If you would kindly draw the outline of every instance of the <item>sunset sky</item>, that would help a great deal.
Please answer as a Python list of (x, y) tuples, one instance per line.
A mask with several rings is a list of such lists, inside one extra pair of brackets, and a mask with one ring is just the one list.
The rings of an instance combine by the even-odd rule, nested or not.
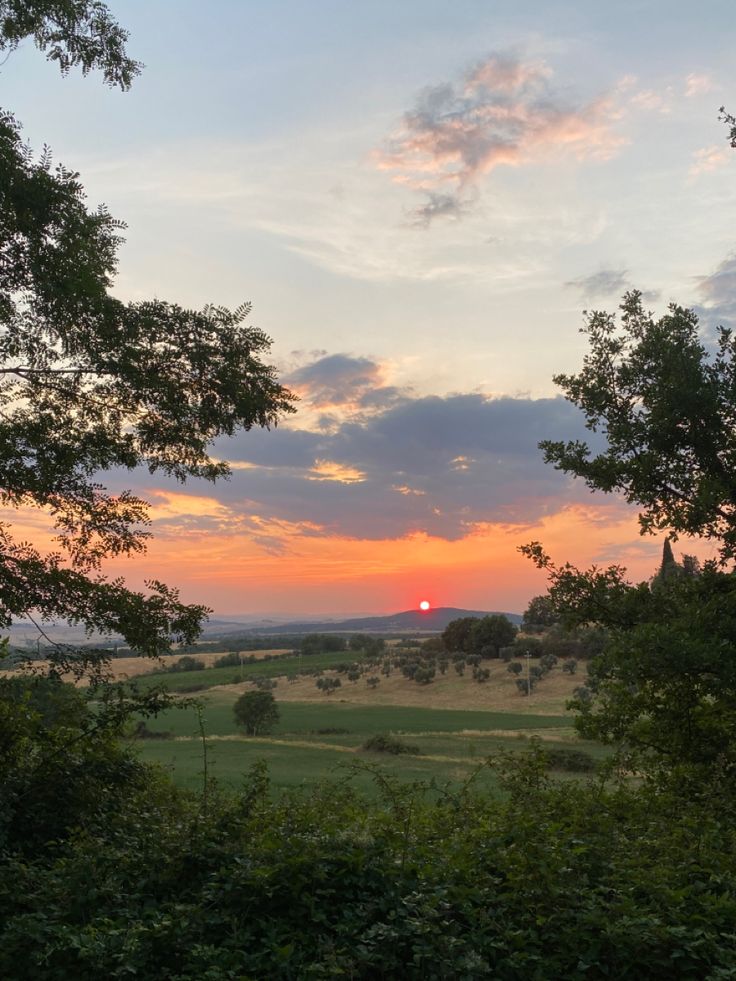
[[(720, 104), (736, 112), (731, 2), (499, 0), (358, 0), (260, 0), (111, 0), (110, 7), (130, 33), (129, 52), (147, 66), (130, 93), (111, 92), (97, 78), (61, 77), (27, 42), (0, 69), (5, 104), (15, 111), (33, 148), (50, 145), (57, 160), (80, 172), (92, 207), (102, 202), (128, 225), (114, 292), (124, 299), (162, 298), (188, 306), (253, 302), (251, 321), (275, 339), (271, 358), (300, 400), (298, 413), (276, 431), (240, 434), (212, 451), (233, 464), (233, 477), (223, 484), (167, 484), (145, 473), (109, 475), (111, 488), (131, 487), (152, 502), (154, 541), (145, 557), (109, 565), (136, 586), (152, 576), (181, 586), (184, 599), (208, 603), (221, 614), (390, 613), (429, 600), (434, 605), (521, 611), (545, 580), (515, 549), (539, 538), (558, 561), (624, 563), (635, 578), (653, 573), (662, 539), (639, 538), (635, 512), (564, 477), (542, 463), (538, 440), (581, 436), (580, 415), (556, 394), (551, 375), (578, 369), (584, 352), (582, 309), (614, 309), (626, 288), (639, 287), (655, 312), (672, 300), (698, 308), (706, 337), (718, 322), (736, 326), (736, 257), (733, 230), (736, 156), (717, 117)], [(27, 532), (43, 540), (43, 524), (29, 515)]]

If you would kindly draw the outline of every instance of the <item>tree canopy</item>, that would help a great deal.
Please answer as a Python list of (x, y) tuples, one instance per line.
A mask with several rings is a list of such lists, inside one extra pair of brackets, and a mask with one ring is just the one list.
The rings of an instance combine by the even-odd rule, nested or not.
[[(130, 492), (109, 494), (98, 480), (104, 470), (145, 468), (182, 481), (191, 476), (214, 480), (230, 473), (227, 464), (209, 456), (213, 440), (241, 429), (272, 426), (293, 409), (294, 396), (277, 382), (274, 369), (263, 360), (271, 345), (266, 333), (245, 325), (249, 303), (233, 311), (212, 304), (199, 312), (160, 300), (124, 304), (110, 293), (123, 226), (102, 207), (90, 211), (78, 175), (53, 161), (47, 149), (37, 158), (21, 138), (19, 124), (9, 112), (0, 110), (0, 504), (7, 508), (39, 508), (48, 514), (56, 530), (58, 551), (48, 556), (14, 537), (11, 524), (0, 523), (0, 626), (8, 626), (17, 615), (62, 618), (105, 633), (119, 632), (131, 646), (151, 655), (166, 650), (172, 640), (192, 640), (206, 611), (202, 606), (182, 606), (175, 591), (153, 580), (145, 594), (128, 590), (120, 580), (106, 581), (100, 569), (104, 557), (143, 551), (148, 536), (146, 503)], [(29, 34), (65, 71), (78, 64), (84, 72), (100, 67), (108, 82), (127, 88), (139, 67), (124, 53), (126, 36), (101, 3), (79, 0), (0, 4), (0, 48), (12, 48)], [(53, 657), (64, 669), (85, 664), (79, 655), (59, 647)]]
[(567, 398), (584, 412), (588, 429), (603, 433), (607, 446), (597, 454), (583, 441), (545, 441), (541, 444), (547, 463), (582, 478), (592, 490), (617, 491), (641, 508), (640, 521), (643, 533), (666, 530), (672, 535), (699, 535), (717, 541), (723, 562), (736, 558), (736, 340), (729, 329), (719, 329), (714, 351), (708, 349), (700, 336), (696, 313), (672, 303), (667, 314), (659, 319), (644, 310), (641, 293), (632, 290), (623, 299), (620, 318), (605, 312), (590, 312), (582, 332), (588, 336), (589, 349), (579, 374), (555, 376)]
[(129, 35), (112, 17), (106, 5), (98, 0), (0, 0), (0, 51), (13, 52), (26, 37), (32, 37), (37, 47), (47, 55), (47, 59), (57, 63), (62, 73), (66, 75), (72, 67), (80, 67), (84, 75), (95, 69), (100, 69), (107, 84), (127, 90), (142, 66), (127, 55), (125, 45)]
[(262, 690), (254, 690), (246, 692), (238, 698), (233, 707), (236, 722), (245, 729), (248, 735), (255, 736), (262, 735), (270, 732), (279, 719), (279, 711), (274, 696), (270, 691)]

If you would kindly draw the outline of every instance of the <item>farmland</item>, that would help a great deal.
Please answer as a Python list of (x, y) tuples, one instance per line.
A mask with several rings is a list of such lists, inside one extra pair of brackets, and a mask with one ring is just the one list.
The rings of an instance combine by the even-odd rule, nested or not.
[[(274, 790), (312, 786), (326, 778), (354, 780), (363, 790), (370, 791), (375, 781), (365, 769), (366, 762), (403, 781), (430, 780), (458, 785), (469, 778), (489, 755), (528, 748), (530, 737), (539, 737), (547, 748), (580, 748), (597, 760), (606, 754), (602, 747), (578, 741), (565, 705), (576, 682), (557, 670), (529, 697), (520, 696), (503, 664), (494, 662), (490, 680), (483, 685), (450, 672), (429, 685), (418, 685), (396, 673), (373, 690), (364, 683), (345, 684), (334, 695), (320, 693), (311, 677), (287, 681), (283, 673), (295, 668), (298, 658), (244, 664), (245, 681), (232, 683), (240, 671), (223, 667), (143, 678), (145, 684), (164, 681), (178, 692), (197, 687), (196, 702), (172, 709), (146, 724), (152, 733), (168, 733), (169, 738), (136, 740), (142, 759), (162, 765), (178, 784), (193, 790), (203, 786), (204, 751), (199, 724), (200, 714), (205, 733), (208, 774), (224, 785), (238, 787), (250, 767), (259, 760), (267, 761)], [(233, 702), (260, 677), (278, 678), (275, 693), (280, 711), (280, 722), (268, 736), (246, 737), (235, 726)], [(419, 753), (394, 756), (366, 752), (360, 748), (369, 736), (390, 731), (417, 748)], [(330, 666), (346, 660), (345, 653), (314, 656), (303, 660), (332, 674)], [(486, 767), (475, 778), (479, 786), (493, 786), (496, 778)]]

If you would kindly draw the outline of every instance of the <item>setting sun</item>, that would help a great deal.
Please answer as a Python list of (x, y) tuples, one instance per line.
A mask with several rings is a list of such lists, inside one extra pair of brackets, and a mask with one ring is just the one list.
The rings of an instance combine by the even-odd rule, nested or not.
[(427, 612), (430, 608), (430, 604), (429, 601), (425, 600), (424, 600), (420, 602), (419, 606), (420, 610)]

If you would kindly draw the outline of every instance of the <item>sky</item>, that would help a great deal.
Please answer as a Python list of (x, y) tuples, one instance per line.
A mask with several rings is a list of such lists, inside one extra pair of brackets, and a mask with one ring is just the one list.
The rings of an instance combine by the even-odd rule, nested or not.
[[(110, 91), (94, 76), (61, 78), (28, 41), (0, 67), (4, 104), (15, 112), (31, 145), (80, 173), (92, 207), (102, 202), (127, 225), (114, 292), (126, 301), (157, 297), (188, 306), (254, 304), (250, 320), (273, 338), (271, 357), (283, 381), (300, 396), (298, 413), (275, 430), (239, 434), (212, 449), (234, 467), (227, 483), (173, 485), (143, 473), (110, 476), (113, 490), (128, 486), (151, 501), (154, 538), (145, 556), (108, 565), (136, 587), (155, 577), (180, 586), (185, 600), (207, 603), (218, 612), (256, 615), (389, 613), (419, 604), (521, 612), (546, 582), (516, 548), (539, 539), (558, 562), (625, 564), (634, 579), (653, 574), (663, 540), (639, 537), (635, 511), (543, 465), (538, 440), (582, 437), (580, 414), (560, 397), (551, 376), (579, 369), (585, 350), (583, 310), (615, 309), (625, 289), (641, 289), (651, 310), (662, 314), (670, 301), (697, 308), (705, 333), (736, 320), (736, 250), (733, 233), (735, 157), (717, 109), (736, 105), (730, 1), (626, 0), (613, 4), (563, 0), (364, 0), (360, 2), (263, 0), (112, 0), (110, 7), (130, 33), (129, 53), (146, 65), (129, 93)], [(42, 542), (46, 533), (41, 518), (25, 515), (27, 533)]]

